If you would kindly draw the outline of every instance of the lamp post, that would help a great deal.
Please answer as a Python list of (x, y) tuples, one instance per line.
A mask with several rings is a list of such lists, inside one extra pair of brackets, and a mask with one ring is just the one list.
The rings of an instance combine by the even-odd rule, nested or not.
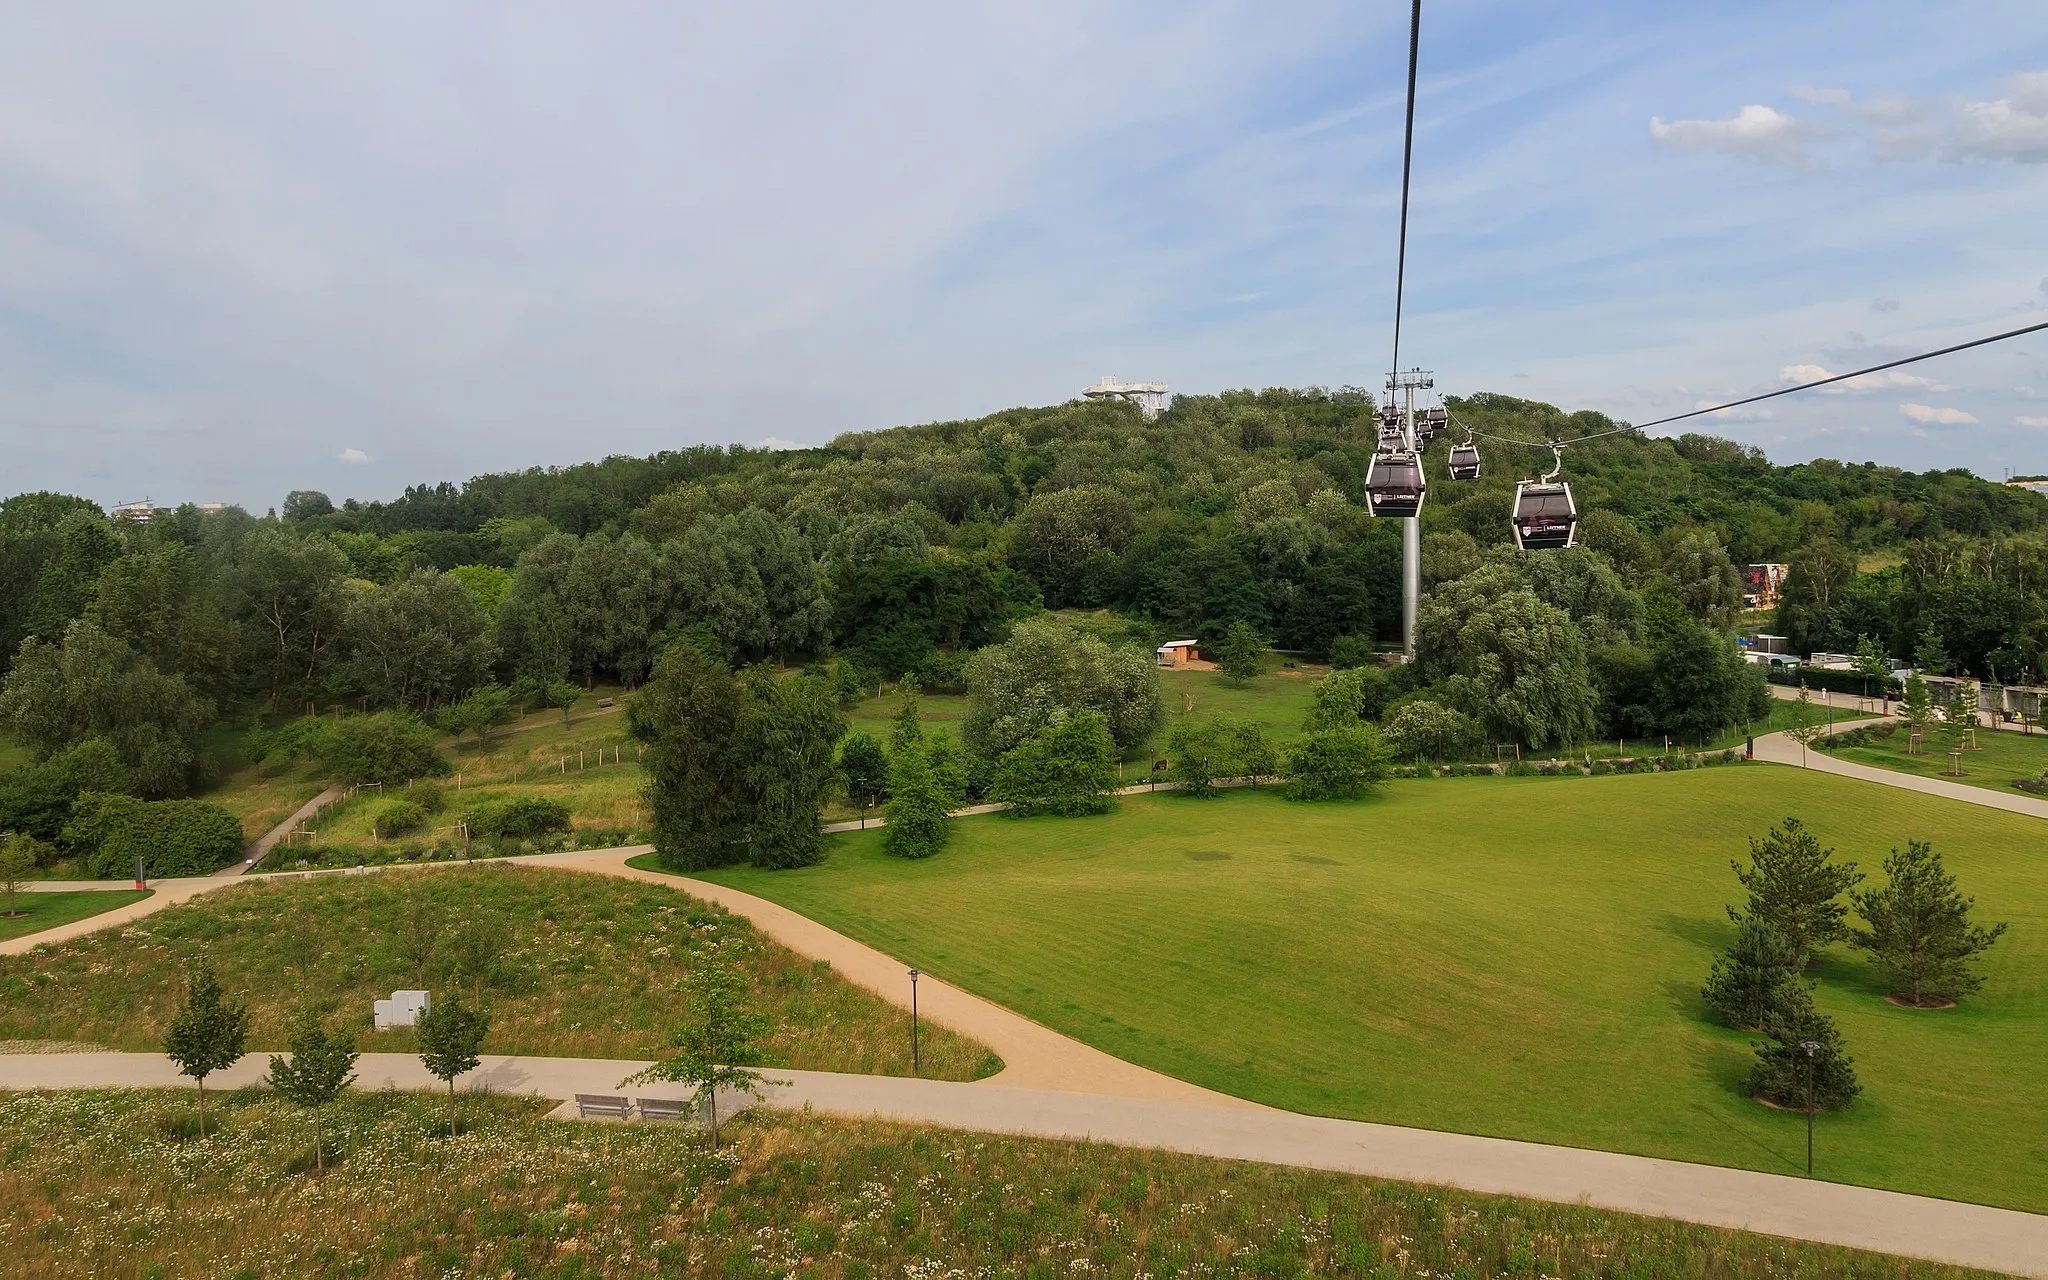
[(1813, 1080), (1815, 1056), (1820, 1046), (1817, 1042), (1811, 1040), (1801, 1041), (1799, 1047), (1805, 1051), (1808, 1059), (1806, 1079), (1807, 1143), (1807, 1176), (1811, 1177), (1813, 1173), (1813, 1139), (1814, 1105)]
[(912, 984), (912, 1012), (913, 1016), (912, 1029), (913, 1076), (921, 1075), (919, 1043), (917, 986), (920, 970), (912, 968), (907, 972)]

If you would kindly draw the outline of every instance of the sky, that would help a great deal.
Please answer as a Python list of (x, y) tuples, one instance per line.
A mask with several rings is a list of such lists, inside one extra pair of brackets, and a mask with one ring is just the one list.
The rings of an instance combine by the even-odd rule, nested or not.
[[(841, 433), (1065, 401), (1106, 373), (1202, 394), (1240, 386), (1378, 385), (1390, 360), (1408, 7), (1354, 2), (749, 3), (123, 4), (0, 3), (0, 493), (52, 488), (111, 502), (227, 501), (261, 512), (294, 488), (381, 499), (416, 483), (710, 442), (816, 444)], [(2048, 5), (2028, 3), (1428, 1), (1424, 15), (1402, 362), (1432, 369), (1443, 392), (1496, 391), (1643, 421), (2048, 318)], [(1761, 446), (1779, 463), (1829, 456), (1909, 467), (2048, 474), (2048, 333), (1687, 425)]]

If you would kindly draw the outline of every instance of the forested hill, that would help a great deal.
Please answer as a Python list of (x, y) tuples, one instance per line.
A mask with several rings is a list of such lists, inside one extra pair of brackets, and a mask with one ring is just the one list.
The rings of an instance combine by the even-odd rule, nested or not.
[[(736, 662), (840, 656), (852, 670), (957, 679), (959, 657), (1041, 607), (1111, 608), (1153, 630), (1210, 638), (1243, 621), (1282, 647), (1318, 654), (1394, 639), (1399, 623), (1399, 528), (1361, 508), (1376, 419), (1370, 395), (1312, 390), (1184, 396), (1152, 423), (1127, 406), (1081, 403), (843, 436), (824, 448), (786, 452), (708, 447), (414, 488), (395, 501), (333, 504), (324, 494), (292, 492), (274, 517), (183, 508), (145, 523), (112, 519), (86, 500), (32, 493), (0, 502), (0, 668), (11, 668), (4, 715), (17, 739), (91, 729), (38, 709), (91, 674), (128, 681), (118, 699), (158, 706), (160, 724), (123, 747), (124, 757), (188, 758), (166, 746), (214, 714), (340, 701), (429, 713), (486, 680), (642, 680), (664, 644), (693, 630)], [(2048, 499), (1956, 472), (1924, 473), (1822, 460), (1782, 468), (1725, 439), (1621, 434), (1568, 450), (1588, 551), (1531, 554), (1515, 572), (1599, 646), (1642, 642), (1661, 598), (1710, 629), (1731, 627), (1740, 601), (1733, 563), (1789, 559), (1795, 570), (1779, 622), (1801, 646), (1852, 649), (1864, 636), (1904, 657), (1936, 641), (1946, 665), (2008, 680), (2041, 670), (2048, 641)], [(1548, 452), (1482, 442), (1483, 478), (1454, 484), (1443, 467), (1455, 431), (1430, 446), (1424, 573), (1431, 591), (1484, 570), (1508, 541), (1512, 486), (1547, 463)], [(1486, 433), (1532, 441), (1607, 431), (1609, 419), (1491, 394), (1450, 401), (1456, 419)], [(1621, 584), (1629, 600), (1586, 603)]]

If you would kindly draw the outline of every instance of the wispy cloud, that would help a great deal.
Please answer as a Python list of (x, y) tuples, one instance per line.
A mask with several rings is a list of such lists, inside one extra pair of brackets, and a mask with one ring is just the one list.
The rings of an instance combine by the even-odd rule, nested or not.
[[(1862, 375), (1815, 389), (1822, 394), (1845, 394), (1862, 391), (1909, 388), (1937, 391), (1950, 389), (1923, 376), (1910, 374), (1900, 370), (1887, 370)], [(1836, 376), (1834, 372), (1818, 364), (1793, 364), (1781, 369), (1780, 378), (1782, 383), (1789, 386), (1809, 383)]]
[(2019, 425), (2031, 428), (2048, 428), (2048, 417), (2040, 416), (2021, 416), (2016, 419)]
[(1915, 403), (1900, 403), (1899, 408), (1901, 413), (1910, 420), (1921, 424), (1951, 425), (1974, 424), (1979, 420), (1970, 413), (1950, 407), (1936, 407)]
[(1655, 142), (1674, 149), (1729, 152), (1763, 160), (1787, 162), (1806, 167), (1815, 163), (1807, 148), (1817, 131), (1811, 125), (1764, 104), (1744, 105), (1733, 117), (1718, 120), (1684, 119), (1667, 122), (1653, 115), (1650, 122), (1650, 136)]

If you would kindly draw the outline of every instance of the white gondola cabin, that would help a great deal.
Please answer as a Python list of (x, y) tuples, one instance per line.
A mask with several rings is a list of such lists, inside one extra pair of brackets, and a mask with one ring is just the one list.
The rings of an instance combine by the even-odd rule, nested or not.
[(1576, 531), (1577, 513), (1569, 483), (1547, 477), (1542, 480), (1520, 482), (1517, 487), (1512, 523), (1518, 547), (1524, 550), (1566, 549), (1573, 545)]
[(1453, 480), (1462, 481), (1476, 480), (1480, 473), (1480, 456), (1475, 444), (1466, 443), (1451, 447), (1448, 459), (1448, 470)]

